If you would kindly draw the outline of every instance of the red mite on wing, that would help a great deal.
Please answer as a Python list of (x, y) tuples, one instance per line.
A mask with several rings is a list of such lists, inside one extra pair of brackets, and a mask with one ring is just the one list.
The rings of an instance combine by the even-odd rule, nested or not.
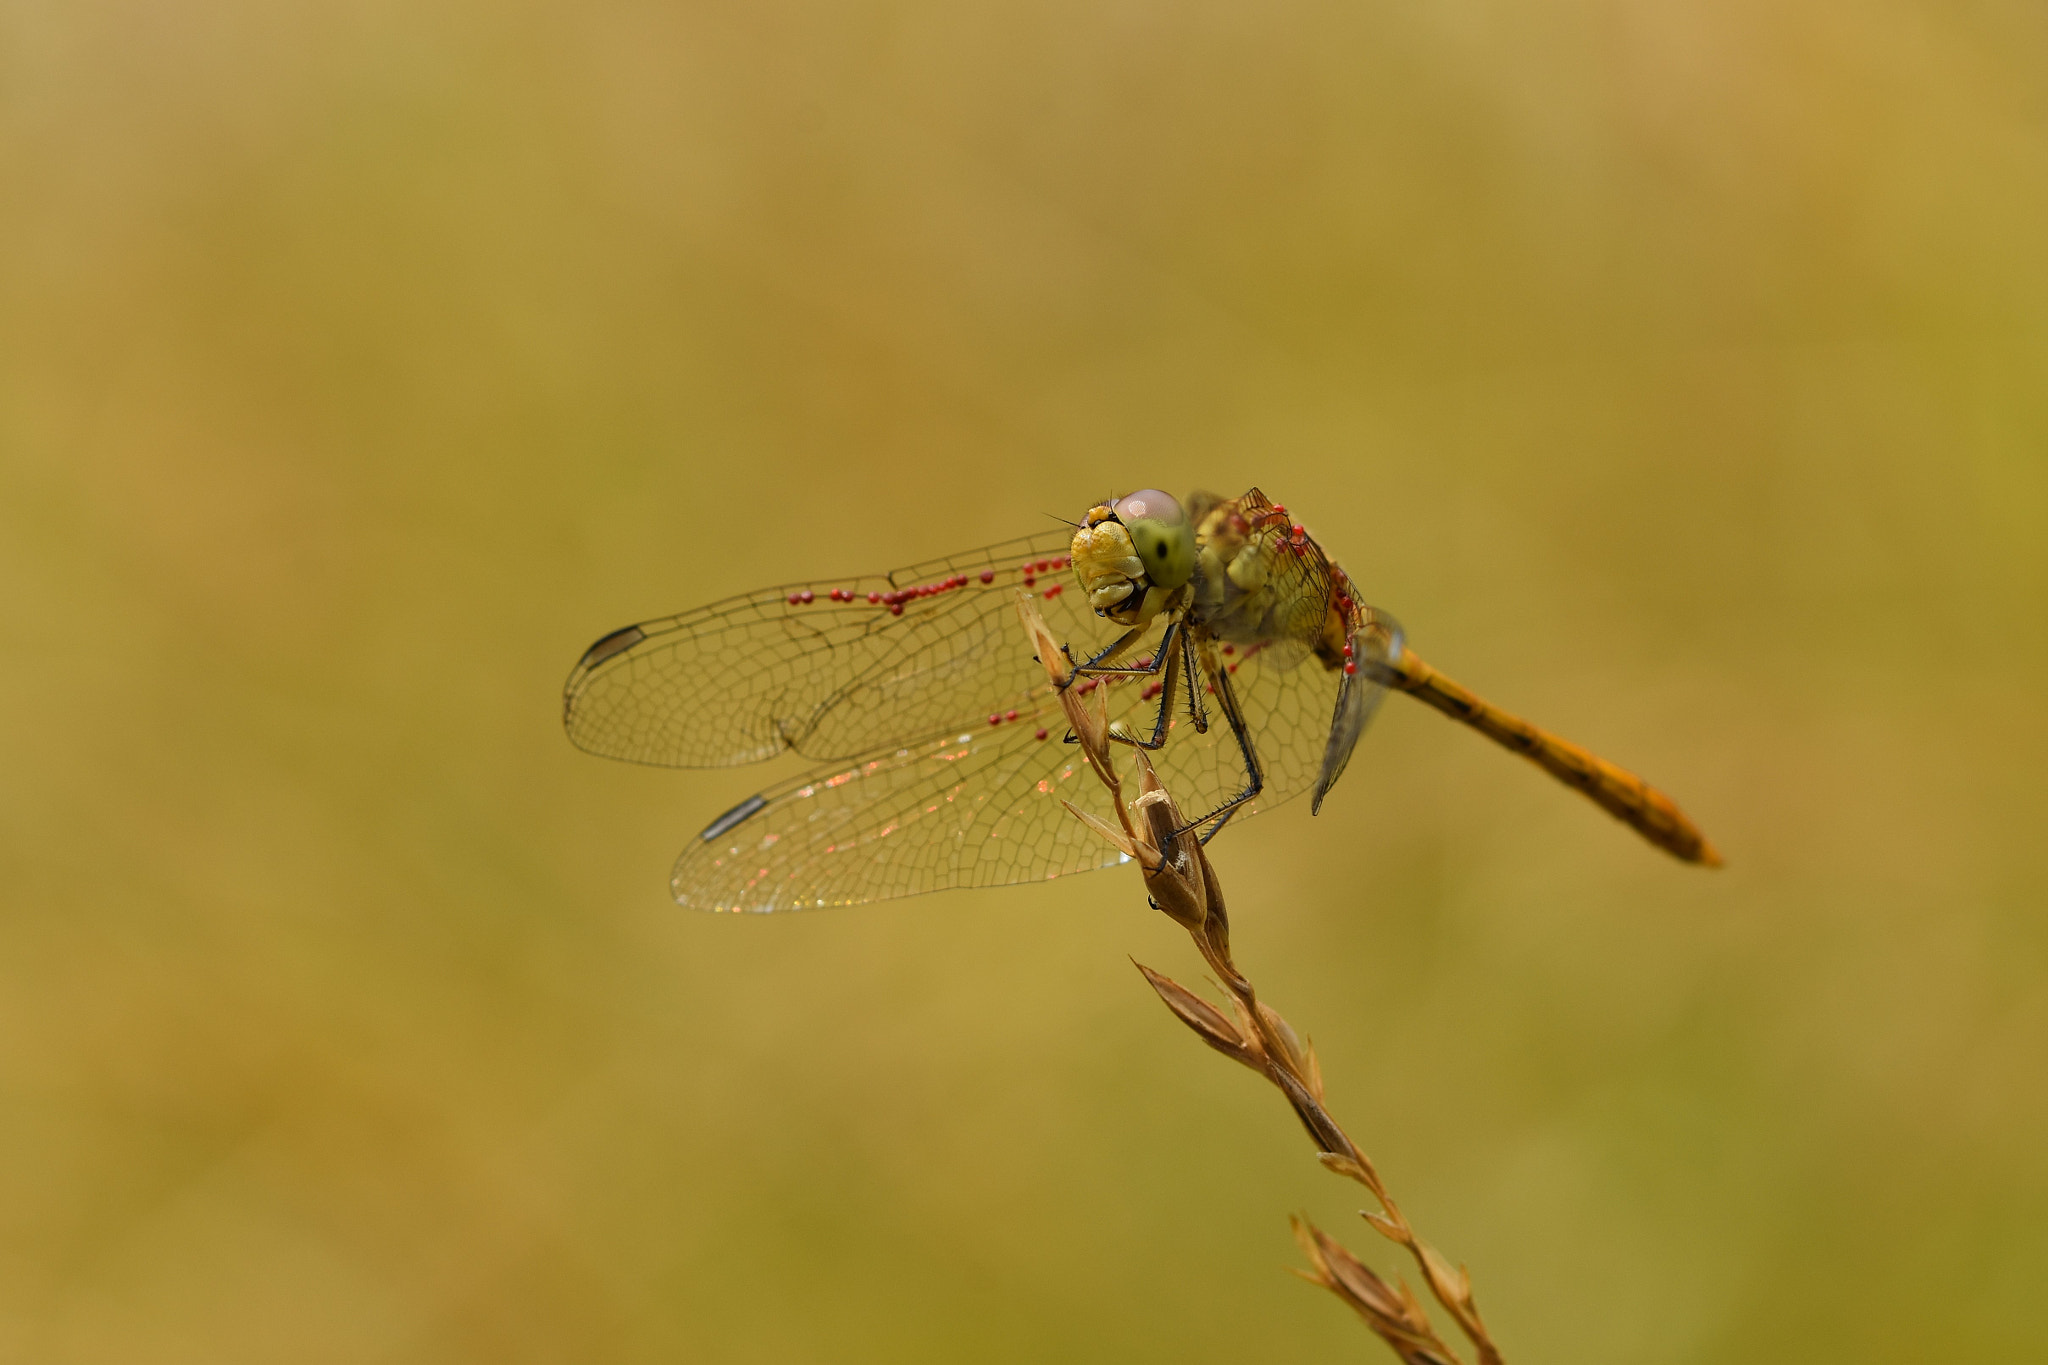
[[(828, 589), (826, 602), (852, 604), (860, 602), (884, 607), (893, 615), (900, 616), (906, 603), (969, 587), (971, 579), (962, 573), (938, 581), (890, 591), (870, 590), (864, 596), (852, 589), (840, 588)], [(1022, 581), (1027, 587), (1033, 585), (1037, 574), (1065, 568), (1068, 562), (1063, 555), (1027, 563), (1021, 570)], [(811, 605), (817, 598), (814, 588), (788, 590), (785, 600), (789, 606)], [(983, 570), (977, 577), (983, 585), (992, 584), (996, 576), (994, 570)], [(1056, 596), (1063, 590), (1064, 584), (1055, 584), (1044, 592), (1047, 598)]]

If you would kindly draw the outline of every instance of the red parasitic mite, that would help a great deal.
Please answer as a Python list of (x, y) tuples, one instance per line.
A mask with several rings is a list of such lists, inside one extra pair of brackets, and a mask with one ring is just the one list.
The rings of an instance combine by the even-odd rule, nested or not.
[(1014, 721), (1018, 719), (1019, 713), (1013, 709), (1007, 711), (1004, 715), (1004, 719), (1008, 721)]
[(879, 604), (882, 600), (882, 595), (876, 591), (870, 591), (867, 595), (867, 599), (870, 604)]
[(1347, 675), (1355, 675), (1358, 670), (1356, 662), (1346, 662), (1344, 666), (1344, 670)]
[(1040, 728), (1035, 731), (1035, 738), (1042, 741), (1048, 737), (1048, 732), (1045, 728)]
[(798, 594), (799, 600), (805, 604), (809, 604), (815, 600), (814, 593), (810, 590), (804, 590)]
[(899, 616), (903, 614), (903, 606), (901, 602), (891, 603), (890, 608), (891, 615)]
[(1003, 716), (996, 714), (990, 714), (987, 719), (989, 726), (996, 726), (1002, 724)]
[(987, 584), (992, 582), (994, 577), (994, 572), (991, 570), (983, 570), (979, 576), (982, 583)]

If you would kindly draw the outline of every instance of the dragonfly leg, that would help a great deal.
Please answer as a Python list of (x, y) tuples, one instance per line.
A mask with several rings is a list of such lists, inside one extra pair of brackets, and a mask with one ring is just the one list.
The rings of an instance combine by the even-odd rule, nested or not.
[(1181, 639), (1182, 647), (1182, 674), (1185, 680), (1189, 717), (1197, 733), (1206, 734), (1209, 726), (1207, 711), (1201, 699), (1202, 693), (1201, 680), (1203, 675), (1195, 649), (1193, 632), (1183, 632)]
[[(1152, 734), (1149, 740), (1140, 739), (1126, 732), (1120, 721), (1112, 724), (1108, 733), (1112, 739), (1149, 750), (1157, 750), (1163, 747), (1169, 726), (1182, 667), (1182, 652), (1172, 649), (1170, 638), (1163, 642), (1159, 654), (1164, 663), (1165, 678), (1159, 686), (1159, 705)], [(1168, 626), (1168, 636), (1178, 627), (1176, 623)]]
[(1069, 674), (1069, 686), (1078, 677), (1125, 676), (1156, 676), (1166, 665), (1168, 651), (1180, 628), (1180, 621), (1169, 621), (1159, 649), (1149, 659), (1140, 665), (1122, 666), (1105, 662), (1118, 657), (1136, 645), (1149, 630), (1149, 625), (1134, 627), (1084, 663), (1075, 664)]
[(1207, 834), (1199, 837), (1205, 845), (1239, 809), (1258, 796), (1263, 789), (1263, 771), (1227, 670), (1216, 666), (1213, 658), (1203, 657), (1203, 664), (1244, 762), (1246, 783), (1239, 793), (1218, 807), (1175, 831), (1176, 836), (1210, 826)]
[(1234, 806), (1229, 809), (1209, 827), (1207, 831), (1199, 836), (1199, 842), (1206, 847), (1230, 820), (1243, 807), (1239, 806)]
[[(1166, 675), (1160, 690), (1161, 702), (1151, 738), (1142, 740), (1122, 730), (1121, 723), (1111, 729), (1110, 738), (1150, 750), (1163, 748), (1173, 706), (1181, 660), (1175, 642), (1188, 638), (1180, 620), (1176, 619), (1168, 622), (1159, 647), (1144, 664), (1127, 667), (1103, 664), (1103, 660), (1114, 658), (1130, 649), (1146, 634), (1148, 627), (1135, 627), (1084, 664), (1074, 665), (1068, 676), (1066, 687), (1085, 675), (1097, 681), (1089, 685), (1100, 685), (1119, 678)], [(1070, 732), (1066, 742), (1079, 742)]]

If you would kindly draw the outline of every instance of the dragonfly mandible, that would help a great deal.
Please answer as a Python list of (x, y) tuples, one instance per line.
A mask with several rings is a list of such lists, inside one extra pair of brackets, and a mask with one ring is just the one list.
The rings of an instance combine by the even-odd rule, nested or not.
[(1107, 690), (1113, 736), (1147, 750), (1198, 838), (1306, 791), (1318, 811), (1386, 690), (1404, 691), (1530, 759), (1681, 860), (1716, 865), (1720, 856), (1669, 799), (1629, 772), (1485, 702), (1419, 660), (1390, 616), (1366, 604), (1305, 528), (1255, 488), (1235, 499), (1144, 490), (1095, 506), (1075, 525), (882, 574), (774, 587), (608, 633), (586, 650), (564, 686), (564, 726), (575, 745), (604, 756), (652, 765), (707, 768), (750, 764), (790, 751), (823, 766), (747, 797), (708, 825), (675, 861), (670, 886), (678, 903), (711, 910), (768, 911), (859, 903), (948, 888), (1030, 882), (1111, 865), (1122, 859), (1062, 807), (1095, 800), (1053, 688), (1018, 625), (1014, 604), (1027, 593), (1074, 659), (1070, 687)]

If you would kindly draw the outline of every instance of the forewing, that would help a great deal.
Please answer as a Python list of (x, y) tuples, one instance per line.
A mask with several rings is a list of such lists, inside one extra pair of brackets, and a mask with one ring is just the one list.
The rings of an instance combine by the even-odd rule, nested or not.
[(1055, 630), (1081, 644), (1107, 639), (1065, 567), (1070, 531), (1056, 530), (870, 577), (778, 586), (612, 632), (586, 650), (564, 687), (564, 722), (574, 744), (600, 755), (661, 766), (714, 767), (755, 762), (788, 749), (816, 759), (846, 758), (963, 728), (1020, 704), (1044, 678), (1015, 622), (1014, 601), (1020, 589), (1033, 592)]

